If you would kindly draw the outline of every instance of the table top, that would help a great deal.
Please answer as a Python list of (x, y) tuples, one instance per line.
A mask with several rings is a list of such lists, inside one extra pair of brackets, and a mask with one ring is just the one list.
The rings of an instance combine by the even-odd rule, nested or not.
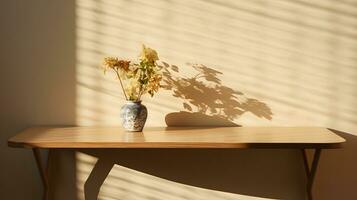
[(127, 132), (119, 127), (32, 127), (24, 130), (8, 140), (8, 145), (12, 147), (33, 148), (337, 148), (346, 140), (327, 129), (319, 127), (149, 127), (145, 128), (143, 132)]

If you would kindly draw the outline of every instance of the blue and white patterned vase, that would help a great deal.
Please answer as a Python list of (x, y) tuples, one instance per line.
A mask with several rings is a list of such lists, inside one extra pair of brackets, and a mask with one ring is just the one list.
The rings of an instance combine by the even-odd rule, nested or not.
[(147, 118), (147, 109), (143, 104), (142, 106), (141, 101), (135, 101), (137, 102), (132, 101), (128, 101), (122, 106), (120, 115), (122, 119), (122, 125), (126, 131), (140, 132), (143, 129)]

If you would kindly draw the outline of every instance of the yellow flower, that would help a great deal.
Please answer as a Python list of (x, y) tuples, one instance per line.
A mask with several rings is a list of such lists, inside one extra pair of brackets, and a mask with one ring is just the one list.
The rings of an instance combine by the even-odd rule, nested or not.
[(130, 66), (130, 61), (126, 60), (119, 60), (117, 64), (119, 68), (125, 71), (128, 71)]
[(106, 57), (105, 59), (104, 57), (103, 66), (105, 69), (111, 68), (115, 68), (114, 67), (118, 61), (118, 58), (110, 57)]
[(157, 52), (153, 49), (147, 47), (146, 48), (144, 44), (142, 47), (141, 58), (141, 60), (151, 63), (153, 63), (157, 60), (159, 60)]
[(161, 87), (160, 82), (162, 79), (162, 78), (161, 74), (156, 74), (150, 78), (147, 88), (147, 92), (152, 96), (154, 95), (154, 93), (158, 91), (160, 87)]
[(139, 82), (135, 79), (131, 79), (128, 83), (128, 84), (125, 89), (125, 91), (127, 94), (129, 98), (129, 100), (138, 100), (138, 97), (140, 86)]
[(126, 60), (119, 60), (118, 58), (112, 57), (106, 57), (105, 59), (104, 57), (103, 68), (104, 66), (104, 71), (109, 70), (107, 69), (119, 70), (119, 69), (124, 71), (128, 71), (130, 66), (130, 61)]

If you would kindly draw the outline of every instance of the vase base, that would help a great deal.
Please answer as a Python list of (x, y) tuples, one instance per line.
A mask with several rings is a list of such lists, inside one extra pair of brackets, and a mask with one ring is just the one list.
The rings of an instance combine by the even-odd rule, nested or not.
[(126, 132), (142, 132), (142, 130), (138, 130), (130, 129), (125, 129)]

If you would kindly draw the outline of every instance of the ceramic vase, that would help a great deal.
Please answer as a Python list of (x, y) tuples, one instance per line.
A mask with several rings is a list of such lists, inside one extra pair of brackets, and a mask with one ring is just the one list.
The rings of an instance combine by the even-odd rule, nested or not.
[(142, 103), (141, 105), (141, 101), (128, 101), (122, 106), (120, 115), (122, 120), (122, 125), (125, 130), (135, 132), (139, 132), (143, 130), (147, 117), (147, 109)]

